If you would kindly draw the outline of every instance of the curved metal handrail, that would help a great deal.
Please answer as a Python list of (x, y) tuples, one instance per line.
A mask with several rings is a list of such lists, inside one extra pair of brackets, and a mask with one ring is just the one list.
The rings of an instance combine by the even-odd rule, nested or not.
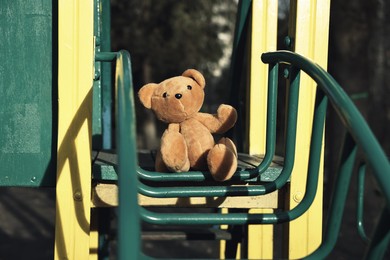
[(386, 199), (386, 202), (390, 210), (390, 189), (386, 186), (390, 181), (390, 164), (388, 159), (381, 146), (361, 114), (352, 101), (342, 88), (333, 77), (322, 68), (308, 59), (298, 54), (288, 51), (278, 51), (276, 52), (264, 53), (261, 58), (263, 62), (270, 64), (275, 63), (282, 63), (287, 62), (299, 68), (310, 76), (318, 85), (318, 86), (325, 94), (342, 120), (344, 125), (351, 134), (356, 143), (362, 150), (368, 162), (373, 169)]
[[(347, 191), (352, 173), (357, 147), (361, 149), (368, 163), (372, 167), (374, 175), (378, 180), (386, 201), (386, 207), (383, 212), (383, 219), (387, 216), (390, 208), (390, 190), (385, 185), (390, 183), (390, 164), (381, 147), (365, 121), (350, 99), (337, 82), (323, 69), (309, 60), (295, 53), (284, 51), (269, 53), (262, 54), (262, 61), (273, 67), (279, 63), (290, 63), (294, 69), (301, 70), (308, 74), (318, 85), (316, 106), (315, 110), (310, 152), (308, 176), (304, 198), (298, 206), (289, 211), (270, 214), (250, 214), (242, 213), (220, 214), (165, 214), (151, 212), (138, 206), (137, 201), (138, 189), (143, 190), (146, 186), (139, 185), (136, 162), (133, 158), (137, 158), (135, 143), (135, 126), (128, 122), (135, 122), (132, 86), (123, 86), (124, 77), (132, 78), (130, 74), (121, 78), (117, 73), (118, 101), (118, 118), (119, 182), (120, 216), (119, 229), (121, 233), (139, 231), (139, 226), (135, 227), (139, 222), (139, 212), (143, 220), (157, 224), (249, 224), (253, 223), (270, 224), (279, 223), (292, 220), (303, 214), (310, 206), (315, 196), (317, 186), (320, 156), (322, 145), (322, 139), (327, 99), (331, 102), (351, 135), (347, 135), (340, 172), (335, 189), (335, 195), (339, 199), (331, 203), (329, 227), (321, 247), (306, 258), (313, 259), (325, 257), (333, 247), (336, 240), (342, 216), (342, 208), (345, 203)], [(117, 59), (117, 65), (130, 66), (130, 61), (126, 53), (120, 52)], [(153, 189), (146, 192), (155, 192), (159, 189)], [(226, 195), (230, 191), (220, 191)], [(380, 224), (387, 225), (385, 219)], [(243, 189), (243, 194), (249, 191)], [(203, 177), (198, 177), (200, 182)], [(129, 218), (125, 222), (123, 218)], [(129, 230), (131, 224), (133, 229)], [(202, 172), (197, 175), (204, 175)], [(372, 253), (377, 249), (373, 248)]]
[[(216, 214), (191, 214), (191, 217), (187, 214), (171, 214), (155, 213), (141, 208), (141, 216), (143, 220), (157, 224), (167, 224), (169, 223), (182, 224), (248, 224), (253, 223), (272, 224), (290, 221), (299, 217), (307, 211), (314, 199), (317, 190), (317, 186), (321, 151), (322, 147), (322, 140), (326, 110), (327, 99), (324, 97), (317, 102), (314, 115), (313, 136), (311, 143), (308, 176), (305, 193), (303, 199), (300, 204), (293, 209), (288, 211), (268, 214), (259, 214), (233, 213), (228, 215), (215, 213)], [(158, 197), (197, 196), (215, 196), (219, 191), (214, 191), (208, 187), (194, 187), (199, 189), (191, 193), (188, 188), (177, 187), (161, 188), (151, 187), (139, 183), (140, 191), (146, 193), (146, 195)], [(249, 187), (242, 188), (232, 187), (219, 187), (224, 190), (222, 195), (238, 195), (240, 190), (244, 196), (250, 194)], [(272, 182), (268, 184), (269, 188), (275, 190), (280, 187), (275, 187), (277, 182)], [(295, 147), (291, 145), (288, 155), (293, 156)], [(295, 78), (299, 81), (299, 72), (296, 72)], [(298, 82), (296, 86), (296, 96), (298, 96)], [(295, 144), (295, 133), (288, 138), (293, 138)], [(269, 67), (276, 68), (276, 63)], [(290, 119), (296, 123), (296, 118)], [(229, 189), (235, 190), (230, 194)], [(267, 184), (260, 187), (265, 188)], [(200, 189), (203, 193), (199, 194)], [(121, 121), (119, 125), (121, 128)]]
[(130, 56), (128, 52), (123, 50), (107, 56), (107, 59), (112, 58), (116, 58), (116, 73), (115, 80), (117, 104), (116, 113), (117, 111), (116, 119), (119, 127), (117, 129), (117, 144), (119, 165), (118, 166), (119, 203), (118, 232), (118, 253), (119, 259), (138, 259), (139, 250), (131, 250), (131, 248), (124, 243), (130, 243), (134, 249), (140, 249), (140, 221), (137, 186), (138, 180), (136, 174), (128, 174), (128, 169), (134, 169), (137, 162), (137, 152), (135, 142), (136, 138), (135, 115), (133, 95), (133, 89), (131, 67)]
[(366, 162), (372, 167), (374, 176), (377, 180), (385, 198), (386, 204), (382, 212), (381, 219), (378, 223), (371, 242), (366, 253), (368, 258), (373, 259), (382, 258), (390, 238), (389, 233), (390, 226), (388, 220), (390, 209), (390, 189), (387, 187), (390, 182), (390, 163), (380, 145), (365, 120), (351, 100), (338, 83), (334, 80), (332, 76), (319, 66), (302, 56), (288, 51), (279, 51), (275, 52), (262, 54), (262, 61), (269, 64), (286, 62), (298, 67), (308, 74), (309, 76), (317, 82), (319, 88), (328, 98), (341, 119), (348, 132), (344, 143), (344, 147), (336, 183), (333, 193), (333, 198), (330, 205), (329, 216), (327, 227), (324, 239), (319, 248), (305, 258), (308, 259), (322, 259), (326, 257), (335, 246), (340, 228), (348, 190), (355, 161), (355, 157), (357, 148), (361, 150)]

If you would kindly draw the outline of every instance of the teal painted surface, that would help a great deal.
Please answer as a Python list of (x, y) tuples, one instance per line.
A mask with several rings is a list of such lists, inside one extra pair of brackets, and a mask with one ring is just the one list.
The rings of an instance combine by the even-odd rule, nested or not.
[(56, 119), (56, 105), (53, 101), (57, 93), (56, 71), (53, 65), (53, 57), (57, 54), (53, 47), (53, 23), (56, 19), (53, 15), (52, 1), (18, 0), (2, 0), (0, 6), (0, 51), (2, 60), (0, 64), (0, 162), (1, 166), (0, 175), (0, 186), (40, 186), (55, 185), (56, 137)]
[[(92, 124), (92, 148), (95, 150), (101, 150), (102, 148), (102, 112), (102, 95), (101, 66), (101, 62), (95, 61), (94, 65), (94, 69), (93, 94)], [(100, 0), (94, 0), (94, 26), (95, 48), (95, 52), (100, 52), (101, 48), (101, 9)]]
[[(111, 64), (102, 62), (97, 57), (95, 60), (95, 75), (93, 87), (93, 103), (92, 124), (93, 146), (93, 150), (112, 149), (112, 86), (111, 81), (112, 77), (111, 73)], [(109, 52), (111, 48), (110, 31), (110, 0), (94, 0), (94, 25), (95, 47), (95, 52), (98, 57), (100, 52)]]
[[(113, 149), (112, 119), (112, 104), (113, 106), (112, 97), (113, 91), (111, 81), (112, 77), (111, 64), (107, 63), (102, 63), (101, 68), (102, 99), (102, 149)], [(110, 0), (101, 0), (101, 6), (100, 10), (101, 14), (101, 33), (100, 37), (101, 47), (101, 51), (106, 52), (111, 52), (111, 39), (110, 30), (111, 24), (110, 20), (111, 20)]]

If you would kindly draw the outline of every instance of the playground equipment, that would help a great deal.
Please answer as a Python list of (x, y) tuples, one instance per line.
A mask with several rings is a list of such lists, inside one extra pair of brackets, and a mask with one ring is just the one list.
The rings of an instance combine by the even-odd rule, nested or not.
[[(2, 74), (1, 119), (1, 157), (3, 168), (0, 174), (0, 186), (56, 187), (57, 198), (55, 252), (55, 258), (80, 259), (95, 259), (99, 250), (99, 233), (95, 226), (101, 206), (118, 206), (118, 259), (136, 259), (149, 258), (140, 251), (140, 221), (163, 225), (239, 225), (247, 227), (248, 235), (241, 238), (246, 246), (223, 241), (221, 248), (229, 249), (225, 256), (256, 259), (273, 258), (273, 225), (288, 222), (287, 258), (323, 259), (328, 255), (336, 242), (357, 150), (361, 150), (365, 161), (378, 181), (386, 203), (376, 229), (368, 245), (366, 259), (382, 259), (390, 239), (389, 215), (390, 197), (390, 163), (364, 120), (343, 90), (326, 71), (329, 1), (291, 0), (289, 37), (285, 40), (291, 51), (276, 51), (277, 1), (266, 0), (240, 1), (232, 62), (233, 83), (249, 90), (247, 111), (240, 114), (248, 117), (247, 135), (240, 139), (250, 155), (264, 154), (264, 158), (246, 157), (247, 164), (241, 167), (230, 182), (219, 184), (213, 182), (207, 172), (191, 172), (179, 174), (156, 173), (140, 167), (135, 142), (135, 118), (130, 56), (126, 51), (110, 52), (109, 31), (109, 0), (83, 1), (44, 1), (39, 4), (34, 1), (8, 1), (2, 3), (14, 16), (2, 16), (1, 23), (5, 23), (8, 37), (4, 42), (5, 58), (0, 70)], [(335, 108), (346, 129), (346, 134), (326, 229), (322, 236), (322, 181), (324, 124), (327, 102)], [(274, 162), (276, 136), (277, 92), (280, 88), (279, 72), (284, 68), (288, 83), (288, 93), (284, 160), (282, 164)], [(116, 62), (115, 99), (117, 118), (117, 161), (105, 162), (93, 152), (111, 148), (110, 87), (111, 75), (109, 62)], [(186, 206), (221, 207), (230, 209), (210, 214), (155, 213), (144, 207), (152, 205), (171, 206), (179, 201)], [(278, 203), (281, 194), (285, 194), (286, 207)], [(238, 203), (241, 207), (247, 203), (246, 209), (236, 210)], [(250, 71), (248, 84), (242, 84)], [(358, 169), (363, 176), (365, 166)], [(249, 64), (243, 62), (248, 56)]]

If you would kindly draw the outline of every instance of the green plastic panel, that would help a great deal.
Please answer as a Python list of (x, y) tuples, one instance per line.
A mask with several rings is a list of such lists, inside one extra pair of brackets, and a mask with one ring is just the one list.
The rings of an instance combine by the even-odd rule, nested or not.
[(52, 101), (57, 99), (56, 65), (54, 66), (56, 58), (56, 35), (53, 31), (56, 15), (53, 16), (53, 10), (57, 9), (51, 0), (36, 1), (32, 0), (2, 0), (0, 6), (0, 51), (2, 59), (0, 66), (0, 180), (0, 186), (54, 186), (55, 182), (57, 103)]

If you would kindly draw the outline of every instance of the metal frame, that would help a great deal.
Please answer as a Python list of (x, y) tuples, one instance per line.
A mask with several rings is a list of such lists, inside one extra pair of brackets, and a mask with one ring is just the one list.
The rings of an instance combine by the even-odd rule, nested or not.
[[(338, 233), (334, 227), (340, 224), (342, 213), (342, 209), (345, 202), (347, 192), (345, 188), (349, 181), (352, 168), (354, 164), (354, 157), (357, 147), (361, 148), (368, 161), (373, 166), (374, 174), (382, 185), (388, 208), (390, 204), (390, 193), (384, 185), (390, 181), (390, 165), (382, 149), (361, 115), (343, 90), (327, 72), (307, 59), (297, 54), (285, 51), (262, 54), (263, 62), (269, 63), (271, 68), (278, 63), (290, 63), (294, 69), (302, 70), (315, 80), (319, 87), (314, 118), (311, 153), (309, 165), (309, 170), (305, 196), (300, 204), (291, 211), (272, 214), (252, 214), (238, 213), (209, 215), (197, 214), (186, 215), (178, 214), (171, 214), (167, 215), (149, 212), (136, 204), (137, 193), (134, 185), (139, 182), (136, 165), (127, 163), (128, 168), (120, 166), (119, 175), (128, 178), (126, 184), (120, 178), (119, 182), (121, 195), (128, 199), (132, 195), (133, 209), (127, 201), (119, 207), (126, 206), (127, 212), (122, 208), (120, 218), (131, 219), (129, 213), (136, 219), (133, 223), (133, 230), (127, 234), (136, 239), (136, 235), (140, 228), (134, 226), (138, 218), (134, 212), (139, 208), (140, 218), (146, 221), (159, 224), (219, 224), (280, 223), (284, 221), (289, 221), (300, 215), (301, 211), (305, 212), (315, 196), (322, 144), (322, 140), (327, 99), (333, 105), (351, 134), (347, 139), (341, 163), (338, 186), (336, 186), (335, 195), (336, 200), (331, 205), (331, 217), (325, 239), (321, 247), (307, 258), (319, 259), (325, 257), (333, 247)], [(121, 159), (124, 155), (120, 157), (119, 166), (124, 162), (128, 162), (129, 154), (135, 153), (135, 144), (128, 134), (135, 129), (128, 129), (132, 124), (122, 120), (118, 120), (120, 134), (127, 133), (127, 142), (121, 141), (120, 153), (126, 154), (125, 160)], [(132, 97), (129, 92), (117, 91), (127, 97), (127, 102), (119, 103), (118, 111), (119, 115), (134, 113)], [(388, 236), (379, 234), (377, 240), (387, 245)], [(374, 244), (369, 252), (383, 252), (383, 247), (377, 250)], [(120, 101), (124, 96), (118, 96)], [(382, 226), (387, 224), (382, 221)]]

